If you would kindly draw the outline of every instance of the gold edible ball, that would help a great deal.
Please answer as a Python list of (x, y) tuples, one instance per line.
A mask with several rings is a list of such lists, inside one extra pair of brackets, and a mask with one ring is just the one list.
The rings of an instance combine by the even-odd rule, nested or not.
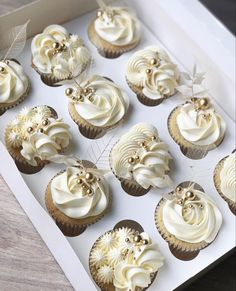
[(81, 102), (85, 101), (84, 100), (84, 97), (81, 95), (78, 96), (78, 101)]
[(151, 138), (154, 142), (157, 138), (156, 136), (152, 136)]
[(86, 88), (83, 90), (84, 94), (88, 94), (89, 92), (89, 88)]
[(91, 173), (86, 173), (85, 178), (89, 183), (90, 181), (90, 183), (94, 181), (94, 179), (95, 179), (93, 174)]
[(92, 195), (93, 193), (92, 189), (87, 189), (86, 194), (88, 195)]
[(176, 189), (177, 192), (181, 192), (182, 191), (182, 187), (180, 186), (179, 185)]
[(207, 98), (202, 98), (199, 100), (199, 104), (202, 109), (207, 109), (209, 105), (209, 102)]
[(180, 199), (176, 202), (180, 205), (183, 205), (183, 199)]
[(191, 199), (194, 198), (194, 193), (191, 191), (187, 191), (185, 195), (187, 196), (185, 197)]
[(147, 69), (146, 72), (146, 74), (150, 75), (152, 72), (152, 70), (151, 69)]
[(129, 165), (130, 164), (134, 164), (135, 160), (133, 157), (130, 157), (128, 160)]
[(153, 60), (152, 58), (150, 62), (151, 64), (152, 65), (156, 65), (158, 61), (156, 60), (158, 59), (153, 58)]
[(47, 126), (49, 124), (49, 120), (48, 119), (44, 119), (46, 120), (43, 120), (42, 124), (43, 126)]
[(203, 209), (204, 206), (201, 204), (199, 206), (200, 209)]
[(72, 88), (68, 88), (65, 90), (65, 94), (68, 96), (71, 96), (72, 95), (74, 90)]
[(101, 178), (98, 178), (96, 179), (98, 183), (99, 182), (101, 181)]
[(192, 209), (193, 207), (193, 205), (191, 204), (189, 204), (189, 208)]
[(60, 43), (56, 42), (54, 42), (53, 45), (52, 45), (54, 49), (59, 49), (60, 47)]
[(140, 145), (140, 147), (146, 147), (145, 142), (142, 142), (138, 145)]
[(142, 239), (143, 238), (139, 235), (136, 235), (134, 238), (134, 242), (138, 242), (137, 243), (141, 241)]
[(39, 128), (39, 132), (43, 133), (44, 131), (44, 129), (43, 128)]
[(29, 133), (33, 132), (33, 127), (28, 127), (27, 132)]
[(76, 183), (77, 181), (77, 185), (78, 183), (79, 185), (83, 184), (83, 180), (81, 179), (77, 179)]
[(127, 238), (126, 237), (125, 242), (129, 243), (131, 241), (129, 240), (131, 239)]
[(0, 67), (0, 73), (5, 73), (5, 68), (1, 66)]
[(147, 239), (143, 239), (145, 240), (142, 240), (143, 245), (147, 245), (148, 244), (148, 240)]

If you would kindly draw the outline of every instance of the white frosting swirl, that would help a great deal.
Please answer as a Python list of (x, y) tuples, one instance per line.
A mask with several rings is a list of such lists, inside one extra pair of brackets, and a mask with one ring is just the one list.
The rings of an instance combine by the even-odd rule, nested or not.
[(236, 202), (236, 152), (234, 152), (225, 159), (223, 165), (222, 169), (220, 172), (220, 188), (224, 196), (226, 196), (226, 197), (234, 202)]
[[(147, 190), (150, 186), (154, 187), (163, 188), (168, 186), (172, 183), (170, 177), (166, 174), (169, 170), (169, 162), (171, 158), (170, 154), (169, 154), (167, 145), (160, 140), (156, 128), (151, 125), (143, 123), (140, 123), (133, 127), (127, 134), (123, 135), (116, 145), (112, 148), (110, 160), (112, 169), (117, 176), (124, 179), (134, 180), (141, 186)], [(129, 161), (130, 158), (134, 158), (134, 163), (130, 164)], [(144, 142), (144, 146), (140, 145)]]
[(182, 106), (181, 107), (176, 121), (181, 135), (189, 142), (195, 145), (202, 146), (207, 146), (216, 143), (224, 136), (226, 128), (225, 122), (221, 116), (215, 112), (215, 110), (212, 105), (208, 109), (204, 110), (197, 111), (193, 103), (187, 103)]
[(131, 11), (126, 7), (108, 7), (107, 10), (102, 11), (102, 16), (98, 17), (95, 21), (94, 25), (96, 33), (104, 40), (115, 46), (122, 46), (131, 45), (135, 43), (139, 42), (141, 33), (140, 25), (139, 21), (132, 11)]
[(54, 205), (63, 213), (67, 216), (71, 218), (78, 219), (82, 219), (88, 217), (96, 216), (100, 214), (107, 208), (108, 204), (108, 198), (109, 192), (107, 184), (102, 174), (98, 170), (92, 169), (86, 169), (91, 173), (97, 178), (91, 185), (93, 192), (93, 196), (85, 195), (85, 191), (83, 187), (76, 182), (78, 178), (77, 174), (81, 174), (81, 170), (75, 167), (68, 167), (66, 171), (60, 174), (53, 179), (50, 186), (53, 201)]
[(88, 80), (81, 84), (82, 88), (90, 88), (93, 92), (89, 97), (91, 98), (84, 98), (83, 102), (79, 102), (74, 104), (75, 108), (80, 116), (84, 119), (89, 123), (95, 126), (102, 127), (109, 127), (114, 125), (121, 121), (128, 109), (129, 105), (129, 100), (127, 95), (119, 86), (105, 78), (97, 75), (95, 75)]
[[(143, 94), (147, 97), (154, 100), (166, 97), (171, 96), (175, 93), (176, 88), (178, 85), (179, 71), (176, 65), (172, 63), (169, 57), (165, 51), (157, 47), (151, 46), (146, 48), (135, 53), (130, 59), (127, 66), (126, 73), (126, 77), (129, 82), (134, 85), (142, 88)], [(147, 73), (147, 70), (150, 70), (150, 73)]]
[[(70, 35), (67, 30), (63, 27), (59, 25), (49, 25), (42, 33), (37, 35), (33, 38), (31, 46), (32, 56), (32, 60), (33, 64), (40, 73), (51, 74), (55, 77), (60, 80), (76, 77), (84, 70), (91, 60), (91, 56), (89, 51), (84, 45), (83, 40), (79, 36), (75, 35)], [(61, 47), (64, 43), (64, 49), (56, 53), (55, 48), (54, 50), (53, 45), (57, 42)]]
[(195, 189), (185, 188), (183, 191), (183, 196), (187, 191), (191, 190), (194, 194), (196, 198), (193, 200), (186, 200), (184, 205), (179, 205), (175, 199), (165, 201), (162, 209), (163, 221), (165, 227), (169, 233), (173, 235), (178, 239), (185, 242), (192, 243), (199, 243), (204, 241), (207, 243), (211, 243), (215, 238), (221, 226), (222, 222), (222, 216), (218, 208), (210, 196), (203, 192)]
[(29, 81), (28, 78), (23, 69), (23, 67), (16, 62), (11, 60), (8, 60), (5, 62), (0, 61), (0, 67), (4, 69), (4, 71), (0, 73), (0, 104), (9, 103), (13, 103), (23, 96), (24, 93), (26, 92), (29, 85)]

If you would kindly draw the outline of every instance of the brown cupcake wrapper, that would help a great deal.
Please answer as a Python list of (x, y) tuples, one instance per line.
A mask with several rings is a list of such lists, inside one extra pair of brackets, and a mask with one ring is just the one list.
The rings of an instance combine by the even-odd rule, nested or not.
[(17, 106), (24, 101), (29, 94), (31, 87), (29, 77), (28, 79), (28, 86), (25, 92), (19, 99), (14, 102), (9, 104), (5, 103), (4, 104), (0, 104), (0, 116), (4, 114), (7, 110), (11, 109)]
[(116, 58), (127, 52), (132, 50), (139, 45), (140, 41), (140, 40), (133, 44), (132, 44), (125, 46), (117, 46), (113, 45), (99, 37), (96, 32), (94, 27), (94, 23), (95, 19), (90, 23), (88, 30), (88, 35), (92, 43), (94, 44), (98, 51), (100, 55), (101, 55), (106, 58), (112, 58), (110, 59)]
[(185, 140), (181, 134), (177, 125), (176, 119), (180, 109), (180, 105), (171, 112), (168, 118), (167, 125), (168, 123), (168, 129), (169, 133), (174, 141), (180, 146), (180, 149), (185, 156), (191, 159), (201, 159), (205, 157), (208, 153), (210, 151), (214, 149), (220, 145), (223, 142), (224, 136), (215, 143), (207, 146), (197, 146)]
[(74, 106), (73, 102), (69, 102), (68, 107), (69, 113), (72, 119), (78, 126), (80, 133), (84, 136), (90, 139), (97, 139), (102, 137), (110, 130), (120, 125), (119, 124), (123, 122), (124, 116), (120, 121), (115, 124), (111, 126), (105, 127), (99, 127), (92, 125), (82, 118), (76, 110)]
[(142, 88), (135, 85), (130, 82), (126, 76), (126, 81), (131, 90), (136, 94), (139, 101), (141, 103), (144, 105), (152, 107), (160, 105), (165, 99), (169, 98), (170, 97), (166, 97), (158, 99), (151, 99), (144, 95), (142, 91)]
[[(93, 245), (90, 251), (89, 258), (89, 267), (91, 275), (93, 279), (98, 286), (101, 290), (102, 291), (115, 291), (115, 288), (113, 284), (112, 283), (108, 284), (104, 284), (99, 281), (97, 275), (97, 269), (96, 267), (92, 267), (91, 262), (91, 254), (94, 248), (96, 248), (96, 247), (102, 236), (115, 230), (116, 229), (116, 225), (113, 230), (109, 231), (106, 232), (97, 239)], [(155, 279), (158, 273), (158, 271), (156, 272), (151, 273), (151, 282), (148, 287), (144, 288), (138, 287), (136, 287), (135, 291), (142, 291), (146, 290), (151, 286)], [(140, 231), (132, 228), (130, 228), (136, 232), (138, 231), (138, 232)], [(116, 224), (119, 225), (119, 224), (120, 223)]]
[(106, 213), (110, 211), (112, 202), (112, 198), (110, 194), (107, 195), (108, 200), (108, 204), (105, 210), (100, 214), (96, 216), (93, 216), (81, 219), (77, 219), (71, 218), (67, 216), (58, 209), (56, 207), (53, 202), (50, 188), (52, 180), (56, 177), (64, 172), (65, 172), (65, 170), (58, 173), (52, 178), (47, 187), (45, 195), (45, 202), (47, 209), (49, 213), (55, 221), (57, 225), (66, 237), (67, 236), (72, 237), (77, 236), (84, 232), (87, 227), (93, 224), (94, 224), (100, 220), (104, 217)]
[(220, 161), (215, 168), (213, 176), (214, 184), (217, 191), (222, 198), (227, 202), (230, 209), (233, 214), (236, 215), (236, 202), (235, 202), (231, 200), (227, 197), (225, 196), (221, 190), (220, 186), (221, 182), (220, 177), (220, 173), (223, 167), (225, 160), (229, 157), (227, 156), (220, 160)]
[[(8, 126), (5, 131), (5, 144), (8, 151), (11, 156), (14, 160), (16, 165), (20, 172), (27, 174), (34, 174), (38, 172), (43, 169), (45, 165), (49, 164), (50, 162), (46, 160), (41, 160), (40, 158), (36, 157), (35, 159), (37, 163), (37, 165), (35, 166), (30, 165), (28, 162), (21, 154), (22, 147), (15, 148), (8, 144), (7, 140)], [(47, 106), (51, 111), (53, 116), (56, 118), (57, 118), (57, 113), (54, 109), (49, 106)], [(59, 153), (63, 153), (65, 149), (65, 147), (63, 150), (59, 151)]]
[[(162, 217), (162, 211), (165, 201), (164, 199), (161, 199), (155, 210), (155, 223), (156, 227), (160, 234), (163, 238), (168, 244), (171, 251), (176, 257), (183, 260), (187, 260), (195, 258), (199, 251), (205, 248), (210, 244), (204, 241), (203, 241), (199, 243), (190, 243), (182, 241), (176, 238), (175, 236), (168, 232), (168, 231), (165, 227)], [(192, 256), (193, 253), (193, 258)]]

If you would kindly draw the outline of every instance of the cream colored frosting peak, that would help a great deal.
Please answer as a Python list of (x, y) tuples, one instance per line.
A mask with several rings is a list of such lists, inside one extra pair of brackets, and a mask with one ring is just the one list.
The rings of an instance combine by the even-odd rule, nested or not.
[(111, 152), (110, 159), (111, 168), (117, 176), (121, 178), (135, 181), (144, 188), (147, 189), (151, 186), (154, 187), (163, 188), (171, 185), (171, 180), (167, 173), (169, 170), (169, 162), (171, 158), (166, 144), (160, 140), (156, 128), (149, 124), (141, 123), (135, 126), (126, 134), (122, 136), (118, 142), (113, 148)]
[[(85, 120), (89, 123), (95, 126), (100, 127), (110, 127), (115, 125), (122, 120), (127, 112), (129, 105), (129, 100), (127, 94), (117, 85), (113, 82), (103, 77), (95, 75), (89, 79), (80, 84), (81, 88), (89, 92), (87, 95), (83, 94), (82, 100), (74, 103), (75, 108), (79, 115)], [(76, 94), (77, 95), (81, 95), (81, 90), (82, 89), (78, 88)], [(76, 91), (76, 89), (73, 90)]]
[(223, 195), (234, 202), (236, 202), (236, 152), (235, 152), (231, 154), (224, 160), (222, 169), (220, 173), (220, 188)]
[(95, 21), (94, 25), (96, 33), (104, 40), (115, 46), (122, 46), (131, 45), (138, 42), (140, 40), (141, 32), (140, 23), (136, 16), (126, 7), (107, 7), (107, 9), (103, 11), (99, 11), (100, 15)]
[(225, 122), (221, 116), (215, 112), (213, 105), (210, 105), (207, 109), (203, 110), (197, 110), (193, 103), (189, 102), (181, 106), (176, 121), (181, 135), (189, 142), (195, 145), (202, 146), (207, 146), (216, 143), (221, 140), (225, 133), (226, 127)]
[(33, 38), (31, 46), (32, 56), (32, 63), (40, 73), (51, 74), (55, 77), (60, 80), (64, 80), (70, 78), (77, 77), (87, 66), (90, 62), (91, 58), (90, 52), (88, 50), (84, 45), (83, 40), (78, 36), (69, 34), (67, 30), (63, 27), (59, 25), (51, 25), (44, 29), (43, 33), (37, 35)]
[[(57, 176), (52, 180), (50, 188), (54, 205), (63, 213), (70, 218), (79, 219), (96, 216), (104, 212), (108, 205), (108, 199), (109, 191), (108, 186), (104, 177), (100, 171), (96, 169), (80, 169), (76, 167), (68, 167), (66, 171), (62, 173)], [(86, 173), (90, 173), (94, 179), (90, 181), (86, 180), (86, 174)], [(84, 183), (80, 181), (87, 181), (86, 186), (89, 182), (89, 188), (83, 188)], [(90, 190), (88, 194), (88, 189)]]
[(8, 60), (4, 62), (0, 60), (0, 68), (4, 68), (0, 72), (0, 105), (3, 104), (14, 103), (24, 95), (29, 85), (29, 81), (23, 69), (23, 67), (16, 62), (11, 60)]
[[(199, 243), (204, 241), (207, 243), (211, 243), (215, 238), (221, 226), (222, 222), (222, 216), (217, 206), (210, 196), (203, 192), (195, 189), (191, 186), (192, 187), (183, 188), (176, 198), (177, 199), (167, 200), (165, 201), (162, 210), (163, 218), (163, 222), (168, 232), (173, 235), (178, 239), (185, 242), (192, 243)], [(193, 197), (189, 199), (185, 198), (188, 192), (193, 193)]]
[(175, 92), (178, 85), (179, 71), (177, 67), (170, 59), (166, 52), (158, 47), (151, 46), (136, 52), (130, 59), (127, 65), (126, 73), (126, 77), (129, 82), (134, 85), (141, 88), (144, 95), (151, 99), (160, 99), (165, 97), (172, 96)]

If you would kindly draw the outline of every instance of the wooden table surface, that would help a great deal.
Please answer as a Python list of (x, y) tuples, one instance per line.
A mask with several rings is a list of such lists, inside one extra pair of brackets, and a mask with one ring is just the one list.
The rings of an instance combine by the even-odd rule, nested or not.
[[(74, 290), (73, 289), (55, 260), (20, 206), (4, 181), (0, 175), (0, 291), (68, 291)], [(187, 287), (185, 291), (197, 291), (201, 290), (208, 291), (222, 291), (225, 287), (227, 291), (236, 291), (235, 280), (235, 263), (236, 253), (228, 259), (195, 283), (191, 287)], [(230, 25), (232, 32), (235, 32), (235, 15), (233, 18), (235, 7), (235, 0), (218, 1), (212, 0), (200, 0), (205, 4), (218, 10), (218, 16), (222, 16), (222, 20), (226, 19), (225, 23)], [(32, 2), (32, 0), (0, 0), (0, 15), (1, 15), (25, 4)]]

